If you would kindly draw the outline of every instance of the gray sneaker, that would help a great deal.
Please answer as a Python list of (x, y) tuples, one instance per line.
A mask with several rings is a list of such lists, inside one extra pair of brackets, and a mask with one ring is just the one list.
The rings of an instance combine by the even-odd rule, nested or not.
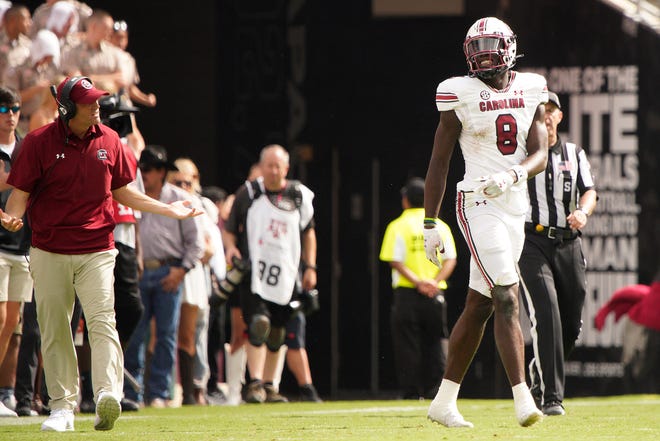
[(206, 393), (206, 399), (209, 405), (218, 406), (227, 404), (227, 398), (222, 391), (218, 389), (219, 390), (210, 391)]
[(265, 383), (264, 387), (266, 394), (266, 403), (285, 403), (289, 401), (287, 398), (279, 393), (271, 383)]
[(307, 384), (299, 387), (300, 395), (300, 399), (301, 401), (322, 403), (322, 401), (317, 392), (313, 384)]
[(565, 415), (565, 411), (561, 402), (557, 401), (552, 401), (543, 405), (542, 410), (543, 414), (549, 416), (561, 416)]
[(267, 394), (262, 382), (259, 380), (255, 380), (248, 384), (245, 396), (245, 401), (248, 403), (264, 403), (266, 400)]

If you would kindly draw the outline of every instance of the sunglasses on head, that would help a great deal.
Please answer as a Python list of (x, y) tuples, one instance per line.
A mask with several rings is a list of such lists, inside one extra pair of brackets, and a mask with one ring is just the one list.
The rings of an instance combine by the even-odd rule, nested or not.
[(126, 21), (122, 20), (118, 21), (115, 21), (113, 25), (113, 28), (115, 32), (122, 31), (127, 31), (128, 29), (128, 27)]
[(20, 111), (21, 110), (21, 106), (0, 106), (0, 113), (4, 114), (9, 112), (10, 110), (14, 113), (16, 113)]

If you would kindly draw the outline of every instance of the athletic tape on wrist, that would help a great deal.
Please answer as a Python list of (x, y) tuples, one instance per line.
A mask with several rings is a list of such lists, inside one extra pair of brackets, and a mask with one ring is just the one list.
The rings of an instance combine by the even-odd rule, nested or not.
[(514, 182), (526, 181), (528, 177), (528, 173), (526, 169), (520, 165), (516, 165), (512, 166), (510, 170), (514, 172), (516, 176), (516, 181)]

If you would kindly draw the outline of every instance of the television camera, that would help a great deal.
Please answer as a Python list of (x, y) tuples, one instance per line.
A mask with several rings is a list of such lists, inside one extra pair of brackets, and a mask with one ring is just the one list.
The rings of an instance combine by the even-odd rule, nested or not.
[(139, 111), (138, 107), (129, 106), (121, 99), (121, 95), (117, 93), (110, 95), (101, 97), (99, 100), (101, 121), (118, 133), (119, 137), (124, 137), (133, 132), (132, 122), (130, 115)]

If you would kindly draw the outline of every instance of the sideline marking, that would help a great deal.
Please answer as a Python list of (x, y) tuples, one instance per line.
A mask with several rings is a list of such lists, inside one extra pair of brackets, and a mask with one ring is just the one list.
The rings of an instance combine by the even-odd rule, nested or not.
[[(371, 407), (361, 407), (342, 409), (308, 410), (302, 410), (296, 411), (296, 415), (305, 414), (314, 414), (318, 415), (341, 414), (368, 413), (403, 412), (415, 412), (429, 409), (430, 399), (428, 404), (412, 406), (397, 406), (389, 407), (385, 406)], [(599, 400), (597, 396), (595, 399), (569, 399), (570, 406), (589, 407), (594, 407), (611, 406), (614, 404), (610, 401)], [(626, 401), (626, 405), (637, 405), (641, 406), (648, 405), (656, 405), (660, 404), (660, 399), (649, 398), (630, 401)], [(462, 408), (477, 408), (482, 407), (482, 404), (471, 403), (469, 398), (461, 401)], [(510, 407), (510, 403), (504, 402), (498, 404), (494, 404), (495, 407)], [(291, 411), (287, 412), (273, 412), (273, 415), (291, 415)]]

